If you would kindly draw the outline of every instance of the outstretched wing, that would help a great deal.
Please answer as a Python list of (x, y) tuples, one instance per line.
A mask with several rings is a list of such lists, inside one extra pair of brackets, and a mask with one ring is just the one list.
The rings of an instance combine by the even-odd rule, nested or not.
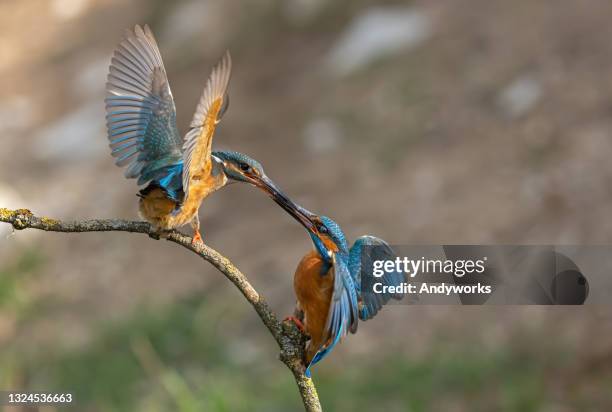
[(186, 135), (183, 150), (184, 167), (183, 172), (183, 187), (185, 194), (185, 203), (189, 194), (189, 186), (192, 181), (201, 179), (210, 173), (211, 167), (211, 151), (212, 141), (215, 129), (229, 105), (229, 99), (227, 92), (232, 66), (230, 53), (226, 52), (220, 62), (214, 67), (203, 92), (190, 125), (191, 129)]
[(349, 270), (346, 259), (334, 253), (332, 265), (330, 272), (334, 277), (334, 289), (326, 324), (326, 328), (329, 338), (325, 344), (319, 349), (311, 361), (306, 371), (306, 375), (310, 377), (310, 367), (314, 364), (322, 360), (348, 332), (356, 333), (358, 324), (358, 304), (357, 289)]
[(175, 106), (160, 53), (154, 37), (148, 26), (141, 27), (136, 25), (133, 30), (127, 30), (123, 39), (114, 52), (109, 70), (105, 99), (108, 136), (113, 156), (117, 158), (116, 164), (120, 166), (128, 165), (125, 174), (127, 178), (139, 178), (138, 184), (143, 184), (151, 180), (163, 178), (182, 161), (181, 149), (182, 141), (177, 129)]
[[(388, 293), (380, 294), (374, 293), (371, 287), (374, 279), (369, 278), (367, 282), (362, 282), (362, 265), (365, 261), (371, 268), (371, 262), (378, 260), (395, 260), (396, 256), (394, 252), (388, 244), (383, 240), (373, 236), (363, 236), (358, 238), (350, 250), (349, 257), (349, 268), (354, 282), (358, 285), (360, 304), (359, 318), (363, 320), (367, 320), (375, 316), (382, 307), (392, 298), (398, 300), (402, 298), (404, 294), (396, 294)], [(375, 282), (381, 282), (383, 286), (398, 286), (407, 280), (403, 272), (393, 272), (391, 273), (386, 273)]]

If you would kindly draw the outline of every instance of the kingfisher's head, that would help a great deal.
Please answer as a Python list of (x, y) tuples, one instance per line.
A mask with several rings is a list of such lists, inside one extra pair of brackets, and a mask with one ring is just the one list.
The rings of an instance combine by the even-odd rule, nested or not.
[(310, 236), (317, 251), (321, 257), (328, 261), (332, 258), (333, 254), (337, 252), (348, 253), (348, 245), (345, 237), (339, 225), (329, 217), (317, 215), (298, 205), (291, 203), (290, 207), (285, 209), (298, 221), (305, 227)]
[(340, 252), (348, 253), (348, 247), (346, 239), (339, 225), (329, 217), (323, 216), (319, 216), (304, 209), (299, 207), (298, 212), (306, 216), (311, 225), (305, 226), (317, 250), (322, 257), (327, 258), (331, 258), (333, 253)]
[(277, 203), (295, 218), (297, 213), (296, 209), (298, 206), (291, 201), (276, 185), (265, 173), (261, 164), (253, 159), (241, 153), (230, 151), (214, 151), (211, 155), (228, 179), (228, 183), (237, 182), (248, 183), (264, 191)]
[(212, 153), (213, 159), (215, 159), (221, 167), (224, 173), (231, 182), (242, 182), (249, 183), (261, 188), (261, 183), (265, 180), (269, 180), (265, 174), (262, 165), (253, 159), (241, 153), (232, 151), (213, 151)]

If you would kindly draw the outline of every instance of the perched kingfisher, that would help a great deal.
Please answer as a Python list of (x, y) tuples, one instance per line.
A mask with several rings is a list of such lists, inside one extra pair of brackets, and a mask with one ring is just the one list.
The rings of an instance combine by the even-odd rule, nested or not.
[[(230, 54), (226, 52), (220, 62), (214, 67), (205, 87), (185, 138), (181, 139), (176, 124), (175, 106), (162, 60), (155, 38), (148, 26), (141, 27), (137, 25), (127, 32), (114, 52), (109, 70), (105, 102), (108, 134), (111, 150), (118, 166), (127, 166), (125, 177), (138, 179), (138, 185), (149, 184), (140, 191), (139, 211), (142, 216), (161, 232), (190, 223), (194, 230), (194, 242), (201, 240), (198, 211), (202, 201), (210, 194), (227, 184), (229, 180), (249, 182), (271, 193), (273, 187), (258, 163), (242, 154), (234, 152), (218, 152), (213, 156), (211, 145), (215, 129), (229, 106), (228, 87), (232, 66)], [(241, 179), (235, 179), (236, 174), (241, 174)]]
[[(395, 254), (389, 245), (383, 240), (373, 236), (361, 236), (350, 248), (339, 225), (328, 217), (316, 215), (282, 197), (282, 192), (277, 201), (280, 205), (306, 228), (314, 244), (314, 249), (303, 257), (298, 265), (294, 277), (294, 288), (297, 300), (296, 314), (285, 319), (292, 321), (310, 337), (305, 354), (306, 375), (310, 377), (310, 367), (325, 358), (345, 334), (357, 332), (358, 320), (367, 320), (373, 318), (390, 299), (401, 299), (403, 294), (376, 294), (363, 290), (361, 283), (362, 260), (367, 253), (370, 260), (374, 260), (372, 254), (376, 255), (375, 259), (395, 260)], [(401, 272), (393, 272), (384, 274), (380, 279), (382, 285), (397, 286), (406, 281), (405, 273)]]

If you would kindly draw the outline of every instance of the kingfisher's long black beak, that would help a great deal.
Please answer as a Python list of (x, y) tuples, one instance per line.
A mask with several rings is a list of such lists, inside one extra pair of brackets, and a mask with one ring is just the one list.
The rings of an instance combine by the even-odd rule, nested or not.
[(288, 213), (305, 227), (311, 233), (316, 233), (316, 227), (312, 217), (315, 215), (295, 203), (283, 192), (277, 187), (271, 179), (264, 175), (264, 176), (253, 179), (253, 184), (263, 190), (280, 206)]

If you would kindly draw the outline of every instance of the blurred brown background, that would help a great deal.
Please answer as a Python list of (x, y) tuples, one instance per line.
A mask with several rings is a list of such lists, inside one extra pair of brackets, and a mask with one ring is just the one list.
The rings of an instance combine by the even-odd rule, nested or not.
[[(137, 219), (136, 185), (114, 166), (105, 138), (103, 89), (111, 54), (127, 26), (148, 23), (157, 36), (177, 106), (179, 130), (185, 131), (212, 66), (227, 48), (234, 60), (230, 107), (214, 140), (214, 147), (245, 152), (261, 162), (269, 175), (298, 202), (339, 222), (350, 239), (369, 233), (396, 244), (492, 243), (533, 244), (609, 243), (611, 238), (612, 154), (612, 3), (608, 1), (424, 1), (390, 2), (301, 0), (225, 1), (0, 0), (0, 207), (27, 207), (35, 212), (61, 218), (114, 217)], [(130, 234), (67, 235), (12, 231), (2, 225), (0, 235), (0, 389), (72, 390), (78, 394), (83, 411), (230, 410), (299, 410), (299, 397), (276, 355), (276, 346), (241, 296), (215, 269), (178, 247)], [(486, 410), (610, 410), (612, 319), (608, 308), (468, 307), (421, 307), (393, 306), (348, 338), (315, 372), (323, 404), (330, 410)], [(261, 193), (245, 185), (233, 185), (206, 200), (200, 213), (205, 241), (234, 261), (281, 316), (293, 308), (292, 274), (299, 259), (312, 246), (303, 230)]]

